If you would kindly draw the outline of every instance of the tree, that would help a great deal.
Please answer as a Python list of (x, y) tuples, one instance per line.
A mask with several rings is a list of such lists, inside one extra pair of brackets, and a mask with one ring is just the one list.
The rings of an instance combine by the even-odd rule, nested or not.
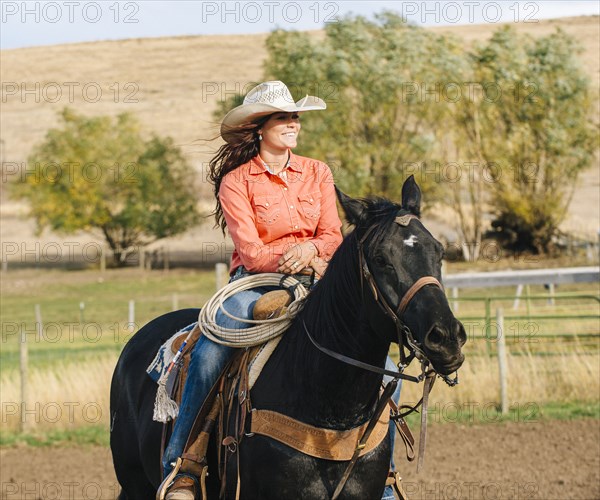
[[(328, 111), (308, 114), (302, 118), (303, 132), (297, 153), (325, 160), (331, 167), (342, 189), (355, 194), (375, 194), (396, 197), (403, 180), (414, 173), (429, 200), (437, 185), (435, 178), (420, 175), (424, 163), (433, 162), (436, 139), (431, 123), (444, 119), (446, 103), (441, 97), (440, 82), (452, 81), (463, 61), (458, 43), (454, 40), (408, 24), (396, 14), (384, 12), (371, 21), (359, 16), (348, 16), (326, 26), (324, 40), (302, 32), (275, 30), (267, 39), (268, 56), (265, 65), (265, 79), (283, 80), (297, 100), (307, 94), (317, 95), (327, 101)], [(219, 109), (219, 115), (240, 102), (232, 99)]]
[(575, 41), (559, 29), (552, 35), (535, 39), (517, 34), (511, 26), (496, 31), (488, 43), (474, 51), (473, 60), (477, 81), (485, 82), (491, 92), (484, 98), (468, 105), (469, 109), (462, 122), (466, 136), (486, 165), (498, 165), (496, 179), (489, 186), (494, 218), (490, 235), (496, 237), (506, 247), (514, 251), (548, 252), (566, 214), (579, 173), (591, 164), (597, 144), (597, 132), (589, 114), (592, 104), (588, 80), (575, 56), (580, 50)]
[[(308, 93), (322, 97), (328, 104), (327, 112), (309, 113), (302, 118), (303, 134), (298, 153), (325, 160), (332, 168), (341, 187), (350, 193), (395, 196), (405, 176), (414, 173), (428, 200), (442, 199), (453, 207), (466, 256), (475, 261), (492, 218), (492, 235), (513, 251), (547, 252), (564, 218), (580, 171), (591, 164), (598, 135), (588, 113), (592, 106), (589, 85), (574, 55), (579, 51), (573, 39), (559, 29), (555, 34), (536, 39), (517, 34), (512, 27), (499, 29), (490, 40), (468, 52), (457, 39), (410, 25), (394, 13), (384, 12), (371, 21), (359, 16), (348, 16), (326, 26), (323, 37), (276, 29), (267, 39), (268, 56), (265, 63), (265, 79), (284, 80), (297, 100)], [(241, 102), (240, 95), (222, 104), (218, 116)]]
[(62, 126), (48, 131), (45, 140), (34, 147), (29, 157), (27, 170), (14, 187), (15, 195), (28, 201), (39, 232), (46, 228), (67, 234), (79, 231), (100, 232), (114, 253), (115, 260), (119, 265), (134, 247), (183, 232), (197, 221), (196, 199), (193, 187), (193, 171), (171, 139), (153, 135), (148, 141), (142, 138), (138, 121), (128, 113), (119, 114), (114, 121), (109, 117), (84, 117), (65, 107), (61, 114)]

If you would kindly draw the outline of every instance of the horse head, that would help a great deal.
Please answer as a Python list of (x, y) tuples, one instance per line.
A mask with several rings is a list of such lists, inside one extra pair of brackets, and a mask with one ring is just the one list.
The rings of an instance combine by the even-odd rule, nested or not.
[(464, 358), (461, 349), (466, 341), (466, 335), (463, 325), (453, 315), (441, 285), (441, 264), (443, 256), (443, 246), (432, 236), (419, 219), (421, 191), (411, 175), (403, 184), (401, 205), (382, 199), (353, 199), (338, 190), (338, 198), (349, 222), (355, 226), (354, 234), (358, 247), (360, 272), (366, 306), (372, 310), (369, 316), (372, 330), (391, 342), (401, 342), (419, 357), (425, 357), (439, 374), (447, 375), (455, 371), (462, 365)]

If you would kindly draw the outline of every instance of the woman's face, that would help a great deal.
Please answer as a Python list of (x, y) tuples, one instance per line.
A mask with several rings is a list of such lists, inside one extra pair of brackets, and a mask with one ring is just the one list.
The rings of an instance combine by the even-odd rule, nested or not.
[(298, 112), (290, 113), (282, 112), (273, 114), (264, 124), (259, 131), (262, 135), (261, 148), (265, 147), (270, 150), (275, 151), (291, 149), (297, 146), (297, 138), (301, 128)]

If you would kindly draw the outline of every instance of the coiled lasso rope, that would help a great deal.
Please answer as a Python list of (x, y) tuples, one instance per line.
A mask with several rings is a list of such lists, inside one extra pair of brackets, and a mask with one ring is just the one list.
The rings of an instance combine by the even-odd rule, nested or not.
[[(199, 316), (199, 325), (203, 334), (216, 343), (232, 347), (248, 347), (264, 343), (282, 334), (289, 326), (292, 320), (301, 309), (308, 292), (304, 286), (293, 276), (276, 273), (261, 273), (245, 277), (229, 283), (215, 294), (202, 309)], [(238, 292), (261, 286), (275, 286), (293, 289), (294, 299), (289, 305), (285, 314), (279, 317), (265, 320), (256, 320), (236, 317), (227, 311), (223, 305), (224, 301)], [(222, 327), (216, 324), (216, 315), (219, 310), (232, 319), (242, 322), (257, 325), (247, 328), (235, 329)]]

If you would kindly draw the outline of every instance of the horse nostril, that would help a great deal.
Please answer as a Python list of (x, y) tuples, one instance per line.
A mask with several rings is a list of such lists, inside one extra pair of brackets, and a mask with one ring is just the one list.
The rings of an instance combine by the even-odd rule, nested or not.
[(466, 333), (464, 327), (461, 322), (455, 319), (454, 318), (453, 325), (453, 330), (459, 343), (461, 348), (466, 342), (467, 338)]
[(436, 325), (428, 332), (425, 338), (425, 345), (435, 346), (434, 345), (438, 346), (442, 344), (447, 336), (447, 333), (441, 328)]

